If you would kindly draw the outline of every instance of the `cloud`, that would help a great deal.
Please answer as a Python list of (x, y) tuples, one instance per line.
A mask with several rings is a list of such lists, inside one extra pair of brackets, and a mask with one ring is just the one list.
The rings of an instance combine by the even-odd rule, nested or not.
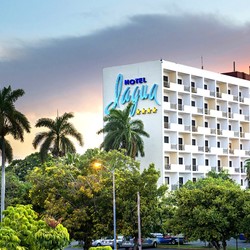
[[(126, 64), (144, 61), (164, 59), (178, 63), (201, 68), (201, 55), (203, 59), (205, 69), (220, 72), (232, 71), (232, 62), (236, 60), (236, 70), (246, 71), (250, 62), (250, 45), (249, 41), (250, 35), (250, 26), (246, 24), (241, 26), (235, 25), (230, 21), (220, 20), (216, 17), (211, 15), (184, 15), (180, 16), (166, 15), (141, 15), (132, 17), (126, 24), (107, 28), (87, 36), (71, 37), (41, 41), (36, 44), (27, 44), (23, 42), (12, 50), (8, 48), (11, 58), (6, 58), (9, 54), (5, 52), (5, 57), (0, 63), (0, 81), (1, 87), (11, 84), (13, 88), (22, 88), (27, 93), (17, 102), (21, 110), (34, 120), (43, 117), (56, 116), (57, 110), (61, 114), (65, 112), (75, 112), (79, 114), (86, 114), (86, 118), (81, 117), (81, 121), (85, 126), (84, 134), (88, 133), (88, 128), (92, 128), (93, 120), (89, 121), (87, 114), (97, 115), (99, 123), (102, 115), (102, 71), (104, 67)], [(98, 130), (103, 124), (99, 124)]]

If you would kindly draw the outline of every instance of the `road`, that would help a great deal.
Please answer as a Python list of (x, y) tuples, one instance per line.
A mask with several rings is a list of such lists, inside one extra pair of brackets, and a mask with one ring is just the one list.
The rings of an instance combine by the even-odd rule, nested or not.
[[(238, 249), (241, 250), (250, 249), (250, 243), (247, 243), (243, 240), (238, 240), (237, 243), (235, 239), (231, 239), (230, 241), (227, 241), (227, 245), (230, 246), (235, 247), (236, 250), (238, 245)], [(196, 246), (194, 247), (200, 246), (202, 247), (207, 246), (207, 243), (200, 241), (196, 241), (192, 242), (189, 242), (184, 245), (187, 245), (189, 250), (190, 250), (190, 246)], [(76, 247), (78, 243), (76, 242), (72, 242), (71, 246), (64, 248), (64, 250), (72, 250), (83, 249), (81, 248), (76, 248)], [(147, 250), (164, 250), (164, 248), (162, 247), (160, 248), (147, 248)], [(168, 247), (167, 250), (171, 250), (172, 249)], [(118, 249), (121, 250), (125, 250), (122, 248)], [(183, 250), (184, 250), (184, 248), (180, 248)], [(172, 250), (176, 250), (176, 247), (175, 249)]]

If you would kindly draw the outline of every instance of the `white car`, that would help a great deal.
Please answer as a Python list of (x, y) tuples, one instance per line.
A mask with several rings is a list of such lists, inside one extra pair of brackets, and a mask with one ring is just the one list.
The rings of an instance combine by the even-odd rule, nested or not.
[[(107, 237), (105, 237), (94, 241), (92, 242), (92, 246), (112, 246), (110, 247), (114, 248), (114, 238), (111, 236)], [(120, 235), (118, 235), (117, 238), (116, 242), (117, 248), (120, 248), (122, 243), (124, 240), (125, 239), (124, 236)]]
[[(158, 243), (158, 238), (153, 235), (149, 235), (146, 237), (141, 238), (141, 243), (142, 247), (149, 247), (156, 248), (159, 242)], [(126, 250), (130, 248), (133, 248), (135, 245), (136, 243), (138, 246), (138, 240), (135, 241), (135, 239), (131, 237), (129, 237), (122, 243), (121, 247), (125, 248)]]

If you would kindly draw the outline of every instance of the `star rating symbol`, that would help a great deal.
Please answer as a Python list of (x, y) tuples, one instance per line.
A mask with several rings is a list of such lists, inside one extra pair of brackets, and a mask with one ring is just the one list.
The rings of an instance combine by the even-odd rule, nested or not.
[(148, 114), (157, 113), (157, 109), (158, 110), (155, 106), (154, 108), (142, 108), (141, 110), (139, 109), (136, 110), (136, 114), (139, 115), (144, 114)]
[(151, 108), (148, 108), (147, 111), (148, 114), (150, 114), (152, 110)]
[(157, 113), (157, 108), (155, 106), (152, 111), (153, 113)]

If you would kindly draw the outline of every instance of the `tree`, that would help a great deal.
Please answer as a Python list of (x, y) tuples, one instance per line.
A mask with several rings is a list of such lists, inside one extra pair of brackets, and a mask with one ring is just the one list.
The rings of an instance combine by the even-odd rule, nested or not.
[(16, 141), (17, 140), (24, 141), (24, 132), (30, 132), (30, 124), (28, 120), (25, 115), (20, 112), (16, 109), (14, 105), (18, 98), (24, 95), (24, 90), (20, 89), (12, 90), (10, 86), (3, 88), (0, 92), (0, 144), (1, 142), (0, 148), (2, 152), (2, 165), (1, 188), (1, 222), (2, 220), (2, 213), (5, 207), (5, 164), (6, 160), (11, 161), (12, 159), (12, 149), (10, 143), (6, 139), (6, 135), (12, 135)]
[(130, 116), (131, 109), (133, 105), (131, 101), (124, 110), (120, 110), (112, 109), (110, 110), (110, 114), (104, 117), (104, 121), (106, 124), (103, 129), (99, 130), (96, 134), (106, 133), (104, 140), (100, 146), (100, 147), (107, 151), (114, 149), (126, 149), (127, 153), (130, 157), (135, 158), (139, 152), (141, 156), (145, 156), (144, 149), (144, 143), (141, 136), (149, 137), (148, 133), (144, 131), (144, 125), (142, 121), (137, 119), (133, 121)]
[(244, 209), (245, 199), (245, 192), (235, 183), (228, 179), (216, 178), (209, 177), (204, 179), (199, 179), (196, 183), (188, 182), (181, 188), (174, 193), (176, 201), (176, 209), (172, 223), (174, 231), (179, 233), (182, 232), (190, 239), (196, 240), (198, 239), (211, 242), (217, 250), (220, 248), (220, 242), (222, 243), (223, 249), (226, 249), (226, 241), (232, 237), (236, 237), (241, 233), (242, 227), (242, 222), (246, 214), (246, 209)]
[(245, 161), (245, 165), (244, 166), (246, 170), (247, 177), (246, 178), (248, 182), (248, 188), (250, 185), (250, 159), (248, 159)]
[(38, 120), (35, 126), (38, 127), (45, 127), (50, 130), (46, 132), (41, 132), (36, 135), (33, 141), (33, 145), (35, 150), (40, 143), (41, 145), (40, 150), (41, 158), (43, 161), (50, 151), (54, 157), (64, 156), (67, 152), (72, 153), (76, 152), (75, 146), (72, 142), (68, 137), (69, 136), (73, 137), (78, 141), (81, 146), (83, 146), (83, 140), (82, 136), (68, 120), (74, 117), (73, 113), (65, 113), (61, 116), (57, 116), (55, 120), (48, 118), (42, 118)]
[(61, 249), (66, 246), (69, 242), (69, 235), (66, 228), (58, 221), (56, 221), (52, 218), (46, 218), (46, 220), (41, 220), (35, 212), (30, 205), (18, 205), (14, 207), (10, 206), (4, 212), (5, 217), (3, 219), (0, 230), (0, 247), (4, 247), (7, 249), (14, 249), (19, 250), (23, 249), (38, 250), (54, 250)]
[[(159, 177), (159, 173), (152, 165), (141, 174), (139, 170), (139, 163), (127, 156), (122, 152), (112, 150), (108, 152), (97, 149), (88, 149), (84, 155), (74, 157), (67, 155), (59, 161), (53, 166), (48, 167), (36, 168), (31, 172), (28, 179), (32, 182), (32, 188), (30, 193), (33, 205), (56, 218), (62, 218), (63, 223), (67, 228), (72, 238), (79, 240), (84, 240), (86, 249), (91, 245), (91, 241), (104, 235), (112, 235), (113, 231), (113, 211), (112, 188), (112, 170), (114, 170), (116, 185), (116, 204), (117, 226), (117, 233), (128, 235), (134, 235), (137, 231), (137, 192), (140, 191), (141, 197), (141, 210), (142, 232), (147, 233), (155, 230), (155, 225), (160, 226), (160, 208), (161, 198), (165, 193), (167, 186), (157, 187), (157, 181)], [(93, 162), (98, 161), (102, 163), (103, 168), (99, 170), (93, 168)]]

